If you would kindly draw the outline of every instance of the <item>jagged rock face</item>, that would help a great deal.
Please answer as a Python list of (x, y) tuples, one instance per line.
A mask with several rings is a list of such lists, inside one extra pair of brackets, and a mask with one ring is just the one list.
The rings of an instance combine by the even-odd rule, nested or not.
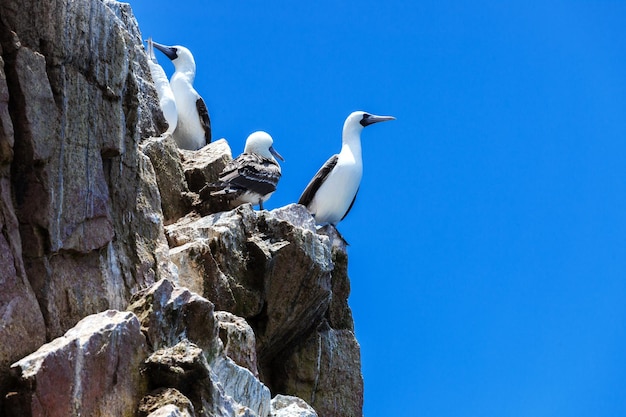
[(280, 392), (287, 392), (308, 401), (320, 415), (331, 417), (357, 416), (362, 414), (363, 392), (363, 384), (360, 372), (360, 358), (359, 347), (353, 333), (347, 330), (336, 330), (322, 324), (306, 341), (293, 350), (289, 356), (279, 363), (274, 362), (277, 384), (274, 388)]
[(233, 210), (200, 218), (188, 217), (166, 227), (172, 258), (179, 268), (180, 282), (211, 299), (219, 310), (226, 310), (247, 319), (256, 334), (257, 358), (262, 380), (276, 393), (286, 393), (299, 396), (309, 402), (323, 416), (356, 416), (362, 414), (363, 384), (361, 375), (359, 346), (354, 336), (352, 317), (347, 302), (349, 283), (347, 276), (347, 259), (342, 239), (331, 229), (324, 235), (316, 233), (312, 219), (303, 206), (293, 204), (270, 212), (253, 210), (249, 204)]
[[(21, 343), (0, 343), (0, 415), (35, 415), (246, 416), (315, 416), (335, 416), (361, 416), (363, 389), (358, 345), (347, 300), (350, 291), (345, 246), (333, 230), (318, 231), (305, 208), (296, 204), (272, 211), (255, 211), (247, 204), (232, 210), (202, 194), (204, 183), (215, 181), (232, 153), (223, 139), (194, 152), (178, 151), (168, 136), (158, 136), (166, 127), (151, 79), (138, 27), (128, 5), (109, 0), (1, 0), (0, 5), (0, 236), (0, 340), (17, 340)], [(272, 403), (270, 392), (302, 397), (275, 397)]]
[(211, 302), (185, 289), (176, 286), (168, 280), (162, 280), (150, 288), (135, 295), (134, 300), (129, 308), (139, 316), (144, 331), (148, 336), (149, 345), (156, 350), (147, 361), (147, 372), (151, 388), (156, 389), (174, 388), (190, 400), (198, 415), (217, 416), (240, 415), (247, 412), (250, 416), (267, 416), (270, 408), (270, 391), (249, 370), (238, 365), (227, 356), (218, 334), (218, 320), (215, 316)]
[[(161, 221), (159, 193), (150, 161), (137, 149), (141, 138), (155, 135), (164, 127), (153, 90), (146, 80), (147, 66), (140, 36), (128, 5), (107, 1), (57, 1), (7, 0), (0, 3), (0, 39), (6, 82), (0, 81), (0, 120), (2, 124), (0, 146), (4, 195), (12, 194), (15, 205), (4, 204), (2, 208), (9, 230), (7, 245), (18, 269), (17, 274), (25, 283), (23, 293), (35, 294), (45, 322), (45, 334), (49, 340), (60, 335), (86, 315), (110, 308), (124, 309), (130, 294), (164, 276), (170, 276)], [(10, 222), (12, 216), (19, 220), (19, 232)], [(7, 271), (8, 260), (0, 268)]]
[[(187, 218), (167, 227), (167, 235), (173, 250), (173, 259), (179, 268), (181, 284), (194, 288), (216, 303), (217, 308), (248, 319), (253, 325), (257, 338), (257, 350), (262, 361), (269, 361), (301, 336), (311, 330), (319, 319), (323, 317), (331, 301), (331, 273), (333, 266), (330, 260), (330, 247), (328, 239), (318, 235), (312, 229), (296, 227), (272, 212), (255, 212), (250, 205), (244, 205), (232, 211), (220, 213), (195, 220)], [(280, 212), (286, 214), (292, 211), (299, 217), (305, 209), (301, 206), (292, 205), (291, 210)], [(200, 277), (201, 281), (187, 281), (188, 277)], [(181, 260), (193, 259), (194, 263), (182, 263)]]
[[(14, 142), (13, 127), (8, 108), (9, 95), (3, 69), (4, 63), (0, 57), (0, 228), (1, 232), (0, 237), (0, 315), (3, 323), (0, 327), (0, 363), (0, 393), (7, 382), (7, 370), (12, 362), (35, 350), (45, 342), (45, 324), (37, 300), (27, 277), (22, 257), (21, 237), (12, 199), (12, 186), (9, 172), (12, 159), (12, 150)], [(12, 340), (20, 340), (20, 343), (6, 343)]]
[(217, 336), (217, 325), (214, 318), (214, 305), (206, 299), (184, 288), (178, 287), (170, 281), (165, 279), (156, 283), (151, 287), (136, 294), (131, 300), (129, 310), (134, 312), (139, 318), (151, 348), (155, 350), (175, 345), (184, 340), (188, 340), (194, 343), (204, 350), (210, 358), (214, 357), (220, 348)]

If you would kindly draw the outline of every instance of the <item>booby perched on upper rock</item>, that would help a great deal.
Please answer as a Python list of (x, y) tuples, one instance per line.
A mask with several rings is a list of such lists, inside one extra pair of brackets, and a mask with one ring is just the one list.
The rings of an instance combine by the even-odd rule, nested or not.
[(357, 111), (350, 114), (344, 123), (342, 137), (342, 147), (340, 153), (332, 156), (320, 169), (309, 183), (297, 203), (304, 205), (314, 217), (317, 224), (330, 224), (334, 226), (346, 216), (354, 204), (362, 176), (362, 164), (360, 135), (363, 128), (372, 124), (395, 119), (391, 116), (378, 116), (361, 111)]
[(154, 47), (152, 38), (147, 39), (148, 49), (148, 63), (154, 84), (158, 94), (160, 107), (168, 124), (167, 132), (172, 133), (176, 128), (178, 120), (178, 116), (175, 99), (168, 79), (163, 69), (159, 64), (154, 53)]
[(281, 169), (274, 156), (284, 162), (283, 158), (273, 147), (273, 139), (269, 134), (263, 131), (256, 131), (248, 136), (243, 153), (228, 163), (219, 176), (219, 183), (207, 185), (207, 187), (220, 190), (211, 192), (212, 196), (223, 195), (237, 205), (248, 203), (259, 206), (263, 211), (263, 202), (267, 201), (276, 189), (277, 184), (281, 176)]
[(190, 150), (200, 149), (211, 141), (211, 129), (208, 111), (204, 101), (193, 87), (196, 70), (195, 60), (188, 49), (180, 45), (168, 46), (153, 42), (154, 47), (164, 53), (173, 63), (175, 67), (175, 71), (170, 80), (170, 85), (175, 98), (178, 115), (178, 121), (173, 134), (174, 139), (180, 148)]

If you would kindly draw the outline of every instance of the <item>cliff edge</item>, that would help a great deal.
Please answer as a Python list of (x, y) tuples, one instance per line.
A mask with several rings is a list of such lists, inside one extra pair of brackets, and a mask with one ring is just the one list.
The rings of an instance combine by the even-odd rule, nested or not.
[(194, 152), (180, 151), (164, 132), (166, 128), (151, 78), (140, 32), (129, 5), (109, 0), (3, 0), (0, 4), (0, 290), (0, 414), (10, 416), (335, 416), (362, 416), (363, 389), (359, 349), (348, 304), (349, 286), (346, 249), (332, 231), (318, 232), (305, 208), (295, 204), (271, 211), (254, 211), (249, 204), (227, 211), (200, 198), (199, 191), (207, 181), (213, 181), (232, 153), (223, 139)]

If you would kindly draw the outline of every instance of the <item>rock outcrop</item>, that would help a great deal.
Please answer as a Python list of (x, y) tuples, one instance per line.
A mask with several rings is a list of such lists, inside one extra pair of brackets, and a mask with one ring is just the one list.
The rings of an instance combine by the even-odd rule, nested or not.
[(35, 352), (15, 363), (11, 368), (18, 381), (19, 390), (10, 395), (8, 409), (13, 415), (56, 416), (86, 415), (91, 416), (116, 416), (133, 415), (139, 403), (138, 394), (146, 392), (146, 383), (141, 371), (142, 363), (147, 353), (145, 338), (141, 331), (138, 319), (132, 313), (111, 310), (86, 317), (64, 335), (45, 345)]
[(301, 399), (297, 397), (281, 395), (277, 395), (272, 401), (272, 417), (317, 417), (317, 414), (314, 409)]
[(363, 389), (360, 367), (359, 347), (354, 335), (351, 315), (347, 302), (349, 287), (347, 275), (347, 260), (341, 237), (332, 234), (328, 236), (317, 233), (312, 219), (303, 206), (294, 204), (271, 211), (254, 211), (250, 205), (243, 205), (234, 210), (201, 217), (188, 216), (166, 227), (166, 234), (171, 247), (172, 260), (178, 266), (180, 283), (211, 300), (218, 310), (224, 310), (246, 319), (256, 335), (256, 358), (261, 379), (274, 392), (300, 396), (323, 416), (361, 415)]
[(213, 181), (232, 156), (224, 139), (193, 152), (177, 150), (169, 135), (160, 136), (166, 126), (150, 76), (140, 32), (129, 5), (109, 0), (3, 0), (0, 4), (0, 284), (0, 389), (0, 414), (10, 416), (130, 415), (151, 416), (362, 416), (363, 389), (359, 349), (348, 304), (349, 286), (346, 249), (333, 230), (318, 231), (304, 207), (294, 204), (272, 211), (256, 211), (248, 204), (229, 211), (202, 192), (204, 184)]

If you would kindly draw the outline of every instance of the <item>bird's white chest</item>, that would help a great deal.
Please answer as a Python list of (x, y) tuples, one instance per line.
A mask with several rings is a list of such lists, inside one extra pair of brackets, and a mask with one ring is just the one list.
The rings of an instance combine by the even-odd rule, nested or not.
[(165, 118), (168, 123), (168, 132), (173, 132), (177, 125), (178, 119), (178, 114), (175, 99), (170, 84), (162, 67), (158, 63), (148, 60), (148, 62), (153, 80), (159, 97), (160, 106)]
[(351, 155), (340, 155), (337, 163), (317, 192), (309, 207), (311, 212), (315, 214), (316, 221), (319, 223), (336, 223), (340, 221), (349, 208), (358, 190), (362, 176), (362, 163)]
[(196, 150), (205, 145), (205, 133), (198, 114), (196, 102), (199, 98), (198, 94), (190, 83), (184, 77), (173, 77), (170, 83), (175, 98), (178, 115), (178, 121), (174, 136), (180, 148)]

